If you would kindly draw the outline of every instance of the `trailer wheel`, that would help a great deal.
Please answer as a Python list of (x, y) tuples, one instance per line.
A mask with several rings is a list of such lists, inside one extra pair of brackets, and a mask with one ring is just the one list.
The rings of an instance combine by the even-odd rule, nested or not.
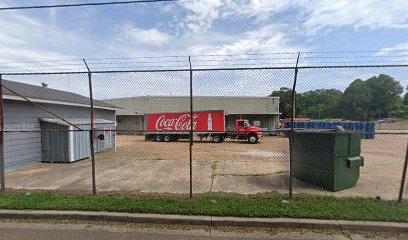
[(162, 142), (163, 140), (163, 136), (161, 135), (156, 135), (156, 141), (158, 142)]
[(171, 142), (173, 140), (171, 135), (165, 135), (164, 138), (164, 142)]
[(221, 135), (214, 135), (212, 138), (213, 142), (216, 143), (221, 143), (223, 140)]
[(256, 144), (258, 141), (258, 136), (254, 134), (251, 134), (248, 138), (248, 142), (252, 144)]

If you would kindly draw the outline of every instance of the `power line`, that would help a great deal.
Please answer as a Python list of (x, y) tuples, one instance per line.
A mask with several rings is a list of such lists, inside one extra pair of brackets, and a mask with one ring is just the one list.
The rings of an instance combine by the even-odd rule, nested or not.
[(180, 0), (135, 0), (133, 1), (121, 1), (101, 2), (100, 3), (96, 2), (87, 3), (67, 4), (45, 5), (29, 6), (7, 7), (2, 7), (1, 6), (0, 11), (15, 10), (37, 9), (58, 8), (74, 7), (93, 6), (115, 5), (129, 4), (144, 3), (168, 2), (177, 2)]
[(300, 53), (305, 54), (339, 54), (356, 53), (382, 53), (380, 54), (395, 53), (408, 52), (408, 49), (394, 49), (392, 50), (358, 50), (340, 51), (305, 51)]

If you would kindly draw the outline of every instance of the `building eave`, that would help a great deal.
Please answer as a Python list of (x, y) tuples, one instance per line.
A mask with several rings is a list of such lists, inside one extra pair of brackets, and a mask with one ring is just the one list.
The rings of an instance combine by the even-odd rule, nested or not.
[[(81, 107), (85, 107), (90, 108), (90, 105), (86, 104), (75, 103), (69, 102), (60, 101), (43, 99), (33, 98), (28, 97), (28, 99), (34, 102), (39, 103), (43, 103), (60, 105), (73, 106)], [(3, 99), (9, 100), (13, 100), (26, 102), (26, 100), (25, 99), (18, 96), (12, 95), (3, 95)], [(99, 109), (110, 110), (114, 111), (121, 110), (121, 108), (114, 108), (99, 106), (94, 106), (94, 108)]]

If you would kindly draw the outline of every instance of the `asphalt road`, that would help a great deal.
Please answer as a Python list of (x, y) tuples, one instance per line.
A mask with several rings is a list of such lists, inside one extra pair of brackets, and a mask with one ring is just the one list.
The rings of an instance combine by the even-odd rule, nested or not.
[(407, 235), (389, 235), (370, 233), (363, 234), (335, 232), (319, 232), (307, 230), (278, 230), (256, 231), (252, 230), (248, 231), (244, 228), (235, 231), (229, 230), (200, 229), (199, 227), (195, 227), (188, 229), (178, 226), (174, 226), (174, 229), (151, 227), (132, 227), (120, 225), (71, 224), (32, 223), (0, 222), (0, 239), (5, 240), (52, 240), (56, 239), (60, 240), (85, 239), (90, 240), (97, 239), (99, 240), (104, 239), (109, 240), (126, 239), (151, 240), (155, 239), (182, 240), (202, 240), (215, 239), (219, 240), (242, 239), (330, 239), (334, 240), (353, 239), (407, 239)]

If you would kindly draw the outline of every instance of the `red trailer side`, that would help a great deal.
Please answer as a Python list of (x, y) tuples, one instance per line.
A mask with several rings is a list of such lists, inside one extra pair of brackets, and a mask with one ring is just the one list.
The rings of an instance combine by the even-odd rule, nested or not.
[[(146, 114), (145, 118), (146, 130), (150, 132), (186, 132), (190, 131), (191, 124), (190, 117), (190, 112), (182, 112), (180, 113), (164, 113)], [(225, 132), (225, 118), (224, 111), (199, 111), (193, 113), (193, 128), (196, 133), (203, 132)]]

